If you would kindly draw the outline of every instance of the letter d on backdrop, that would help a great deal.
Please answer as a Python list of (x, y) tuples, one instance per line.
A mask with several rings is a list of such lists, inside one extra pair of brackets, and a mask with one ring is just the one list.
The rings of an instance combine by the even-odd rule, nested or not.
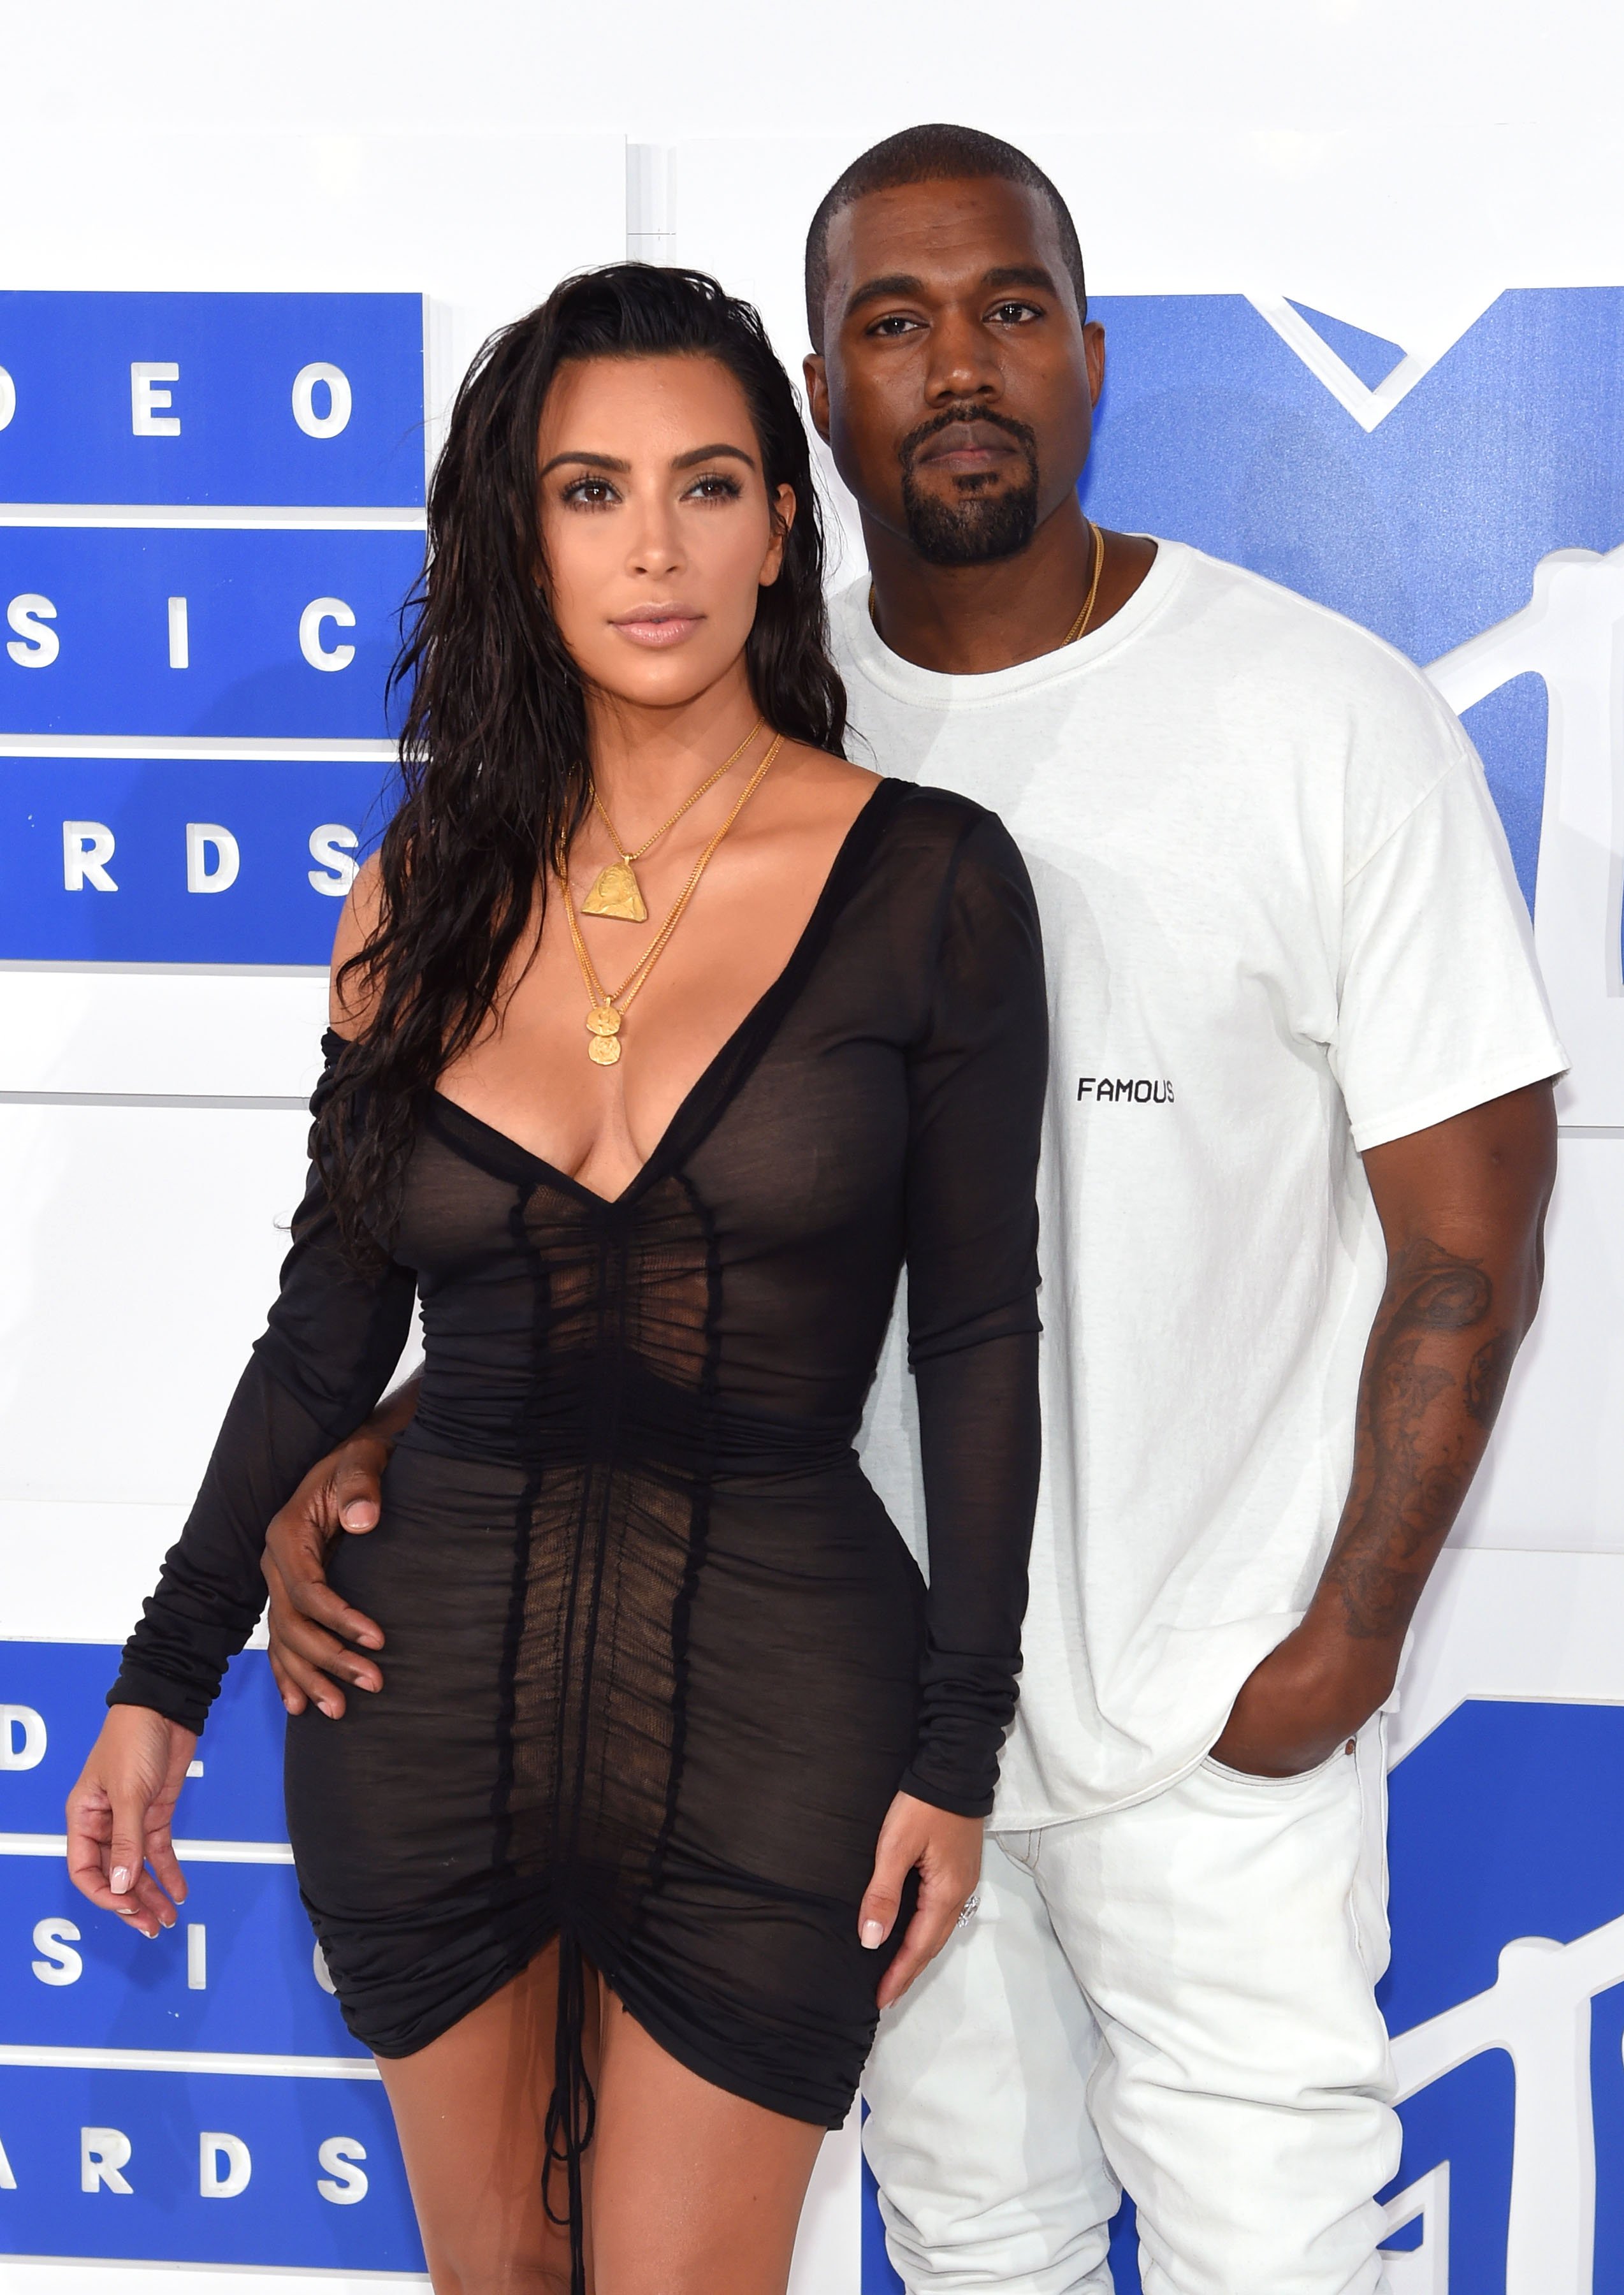
[[(207, 2130), (200, 2134), (200, 2195), (223, 2199), (237, 2196), (248, 2187), (253, 2168), (249, 2146), (234, 2135)], [(226, 2163), (222, 2173), (222, 2160)]]
[(188, 893), (220, 893), (233, 886), (240, 871), (241, 857), (238, 842), (229, 830), (218, 824), (187, 822), (186, 827), (186, 871)]
[(44, 1758), (47, 1748), (47, 1733), (44, 1717), (34, 1708), (20, 1704), (0, 1704), (0, 1770), (27, 1770), (37, 1767)]

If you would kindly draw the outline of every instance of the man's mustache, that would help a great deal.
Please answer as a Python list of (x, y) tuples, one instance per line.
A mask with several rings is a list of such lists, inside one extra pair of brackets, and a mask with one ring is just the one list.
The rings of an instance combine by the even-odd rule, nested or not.
[(909, 469), (923, 445), (943, 431), (970, 424), (982, 424), (1005, 431), (1023, 447), (1029, 460), (1035, 465), (1035, 430), (1019, 420), (980, 406), (971, 405), (943, 412), (906, 435), (899, 446), (899, 458), (904, 469)]

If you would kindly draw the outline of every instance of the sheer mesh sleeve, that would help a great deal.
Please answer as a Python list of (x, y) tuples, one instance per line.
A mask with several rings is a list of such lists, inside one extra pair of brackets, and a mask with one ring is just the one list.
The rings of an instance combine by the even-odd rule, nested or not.
[(907, 1209), (910, 1358), (917, 1383), (930, 1567), (918, 1744), (902, 1790), (962, 1816), (984, 1816), (991, 1809), (1002, 1738), (1014, 1711), (1039, 1464), (1036, 1172), (1046, 1067), (1047, 1017), (1040, 931), (1032, 888), (1018, 852), (997, 820), (983, 815), (963, 837), (945, 895), (931, 1023), (911, 1061)]
[[(391, 1262), (372, 1277), (359, 1275), (341, 1254), (332, 1213), (313, 1165), (268, 1323), (231, 1401), (193, 1508), (128, 1641), (108, 1703), (149, 1706), (191, 1730), (200, 1730), (228, 1663), (251, 1634), (265, 1599), (260, 1564), (267, 1523), (314, 1464), (371, 1411), (397, 1363), (409, 1331), (415, 1286), (412, 1272)], [(340, 1041), (331, 1033), (322, 1041), (330, 1068)], [(311, 1105), (319, 1112), (327, 1082), (326, 1073)]]

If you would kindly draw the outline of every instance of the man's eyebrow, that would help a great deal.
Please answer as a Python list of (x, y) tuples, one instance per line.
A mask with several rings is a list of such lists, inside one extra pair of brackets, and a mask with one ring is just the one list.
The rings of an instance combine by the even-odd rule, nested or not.
[(593, 452), (567, 451), (552, 457), (538, 475), (543, 478), (560, 465), (575, 464), (623, 475), (630, 472), (631, 465), (624, 461)]
[(1058, 291), (1055, 280), (1047, 268), (1040, 265), (1019, 265), (995, 267), (983, 274), (982, 284), (983, 289), (993, 291), (1014, 288), (1024, 287), (1056, 295)]
[(754, 458), (739, 446), (725, 443), (717, 443), (690, 451), (673, 459), (671, 468), (677, 470), (686, 470), (704, 461), (724, 457), (739, 460), (753, 470), (756, 467)]
[(911, 274), (894, 274), (881, 275), (869, 279), (853, 290), (848, 298), (845, 308), (848, 316), (872, 302), (900, 298), (911, 298), (922, 297), (926, 290), (923, 281)]
[[(852, 292), (845, 306), (848, 317), (866, 306), (891, 298), (921, 298), (927, 291), (924, 282), (913, 274), (894, 274), (877, 276), (862, 283)], [(1057, 296), (1058, 291), (1053, 274), (1042, 265), (1011, 265), (993, 267), (983, 274), (979, 283), (983, 291), (995, 292), (1017, 288), (1025, 288)]]

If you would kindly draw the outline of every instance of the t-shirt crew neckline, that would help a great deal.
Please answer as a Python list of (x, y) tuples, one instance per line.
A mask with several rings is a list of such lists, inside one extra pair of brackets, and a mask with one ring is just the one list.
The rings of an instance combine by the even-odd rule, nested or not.
[(1196, 556), (1187, 544), (1156, 538), (1156, 558), (1138, 589), (1107, 621), (1079, 641), (1000, 670), (970, 674), (939, 672), (911, 663), (888, 648), (876, 629), (869, 609), (869, 580), (867, 574), (847, 587), (837, 600), (849, 658), (877, 685), (904, 701), (940, 705), (951, 698), (955, 706), (996, 704), (1009, 697), (1092, 669), (1137, 638), (1172, 601)]

